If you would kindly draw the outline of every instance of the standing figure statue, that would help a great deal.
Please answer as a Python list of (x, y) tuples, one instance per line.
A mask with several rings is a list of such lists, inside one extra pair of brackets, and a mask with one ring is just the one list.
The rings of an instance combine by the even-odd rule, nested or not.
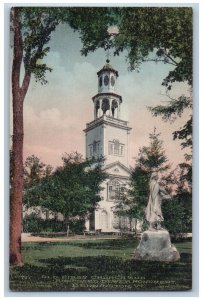
[(149, 185), (149, 190), (150, 192), (148, 204), (146, 208), (145, 214), (146, 218), (150, 225), (149, 230), (158, 230), (163, 229), (161, 225), (161, 221), (162, 223), (164, 219), (163, 217), (161, 208), (162, 200), (167, 199), (171, 199), (171, 197), (164, 189), (164, 188), (159, 185), (158, 180), (158, 173), (154, 171), (151, 175)]

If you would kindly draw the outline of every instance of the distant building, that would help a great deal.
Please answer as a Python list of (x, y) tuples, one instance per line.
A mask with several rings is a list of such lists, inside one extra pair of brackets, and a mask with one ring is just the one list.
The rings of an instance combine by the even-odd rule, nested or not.
[[(86, 223), (86, 230), (100, 230), (103, 232), (116, 232), (120, 230), (121, 220), (115, 215), (115, 207), (118, 202), (116, 200), (116, 193), (125, 186), (128, 185), (130, 173), (128, 162), (129, 138), (130, 128), (127, 121), (120, 119), (121, 106), (122, 102), (122, 97), (117, 92), (117, 86), (118, 72), (110, 64), (108, 59), (101, 70), (97, 72), (98, 78), (98, 93), (92, 98), (94, 111), (94, 120), (86, 124), (86, 128), (84, 129), (86, 140), (86, 158), (105, 156), (105, 163), (104, 170), (109, 174), (109, 178), (102, 184), (103, 189), (101, 193), (102, 201), (100, 201), (98, 207), (89, 217)], [(129, 220), (122, 220), (122, 226), (129, 227)]]

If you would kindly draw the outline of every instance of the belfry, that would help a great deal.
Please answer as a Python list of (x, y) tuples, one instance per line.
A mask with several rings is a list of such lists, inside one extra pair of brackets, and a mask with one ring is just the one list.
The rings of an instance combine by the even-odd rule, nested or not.
[[(84, 130), (86, 138), (86, 158), (105, 156), (105, 161), (104, 170), (109, 174), (108, 178), (102, 185), (103, 189), (101, 193), (102, 200), (98, 203), (98, 207), (91, 215), (89, 219), (86, 223), (86, 230), (99, 230), (102, 232), (118, 232), (121, 225), (119, 218), (115, 215), (116, 197), (118, 191), (128, 184), (130, 173), (128, 162), (128, 156), (129, 134), (131, 129), (128, 125), (128, 122), (123, 120), (120, 118), (121, 114), (122, 98), (117, 92), (117, 80), (119, 75), (117, 70), (116, 70), (110, 65), (110, 61), (107, 59), (106, 63), (101, 70), (97, 71), (98, 81), (98, 93), (94, 96), (92, 98), (94, 109), (94, 120), (86, 124), (86, 128)], [(127, 224), (123, 224), (122, 226), (127, 226)]]

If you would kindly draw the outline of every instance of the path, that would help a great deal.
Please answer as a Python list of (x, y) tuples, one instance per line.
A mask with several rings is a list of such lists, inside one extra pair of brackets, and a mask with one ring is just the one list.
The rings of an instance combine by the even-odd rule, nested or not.
[(121, 237), (117, 236), (108, 236), (110, 237), (102, 236), (93, 236), (95, 237), (91, 236), (79, 235), (71, 236), (67, 238), (66, 237), (58, 238), (43, 237), (37, 236), (33, 236), (29, 233), (22, 233), (21, 238), (22, 242), (65, 242), (75, 240), (82, 240), (89, 239), (93, 240), (104, 239), (118, 239)]

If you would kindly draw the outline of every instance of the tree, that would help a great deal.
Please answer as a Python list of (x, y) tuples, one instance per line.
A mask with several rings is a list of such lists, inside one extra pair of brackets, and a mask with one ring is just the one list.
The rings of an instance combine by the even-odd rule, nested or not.
[(108, 8), (76, 8), (72, 7), (66, 8), (54, 7), (56, 8), (40, 7), (13, 7), (11, 10), (11, 24), (13, 35), (13, 53), (12, 76), (13, 123), (12, 150), (12, 174), (13, 178), (12, 182), (10, 208), (10, 264), (15, 265), (22, 265), (21, 248), (21, 234), (22, 212), (23, 176), (23, 139), (24, 135), (23, 124), (23, 105), (30, 83), (32, 74), (41, 84), (46, 84), (46, 71), (52, 71), (50, 67), (43, 63), (43, 59), (51, 49), (47, 45), (50, 40), (52, 32), (55, 30), (57, 25), (61, 23), (67, 23), (73, 28), (81, 33), (82, 40), (86, 42), (85, 37), (87, 30), (89, 36), (96, 40), (101, 39), (104, 44), (109, 35), (107, 31), (109, 18), (106, 13)]
[(24, 184), (25, 186), (29, 186), (35, 184), (41, 180), (43, 178), (51, 175), (53, 168), (51, 165), (47, 165), (42, 162), (37, 156), (33, 155), (26, 157), (26, 159), (24, 165)]
[[(27, 157), (24, 164), (24, 188), (23, 205), (28, 207), (35, 206), (39, 205), (39, 200), (37, 196), (36, 198), (35, 192), (32, 197), (32, 190), (35, 190), (35, 187), (44, 179), (42, 178), (46, 178), (52, 174), (53, 168), (51, 165), (47, 165), (42, 162), (39, 158), (34, 155), (32, 155)], [(29, 197), (27, 197), (27, 194), (29, 194)]]
[(67, 154), (62, 157), (63, 162), (63, 166), (56, 169), (51, 176), (43, 178), (34, 188), (27, 190), (25, 197), (33, 197), (38, 199), (38, 202), (42, 207), (62, 214), (66, 223), (67, 235), (69, 231), (69, 224), (71, 219), (75, 217), (84, 218), (91, 210), (95, 208), (97, 204), (101, 199), (99, 195), (102, 181), (105, 180), (107, 175), (102, 171), (103, 159), (83, 159), (81, 155), (77, 152), (75, 153)]
[(149, 145), (141, 147), (139, 150), (138, 156), (136, 160), (136, 164), (134, 168), (131, 173), (131, 184), (130, 195), (134, 201), (135, 213), (136, 213), (135, 217), (139, 219), (143, 219), (145, 214), (145, 209), (147, 205), (149, 193), (148, 188), (149, 179), (152, 172), (163, 172), (167, 171), (170, 167), (165, 152), (163, 148), (163, 143), (160, 139), (160, 133), (156, 133), (156, 127), (153, 133), (149, 133)]
[(149, 134), (149, 146), (143, 146), (140, 150), (139, 148), (138, 158), (136, 162), (142, 169), (148, 173), (159, 171), (163, 172), (167, 170), (171, 167), (169, 166), (171, 165), (167, 164), (168, 160), (165, 154), (165, 150), (163, 148), (163, 143), (164, 142), (159, 139), (160, 135), (160, 133), (156, 133), (156, 128), (154, 128), (154, 132)]

